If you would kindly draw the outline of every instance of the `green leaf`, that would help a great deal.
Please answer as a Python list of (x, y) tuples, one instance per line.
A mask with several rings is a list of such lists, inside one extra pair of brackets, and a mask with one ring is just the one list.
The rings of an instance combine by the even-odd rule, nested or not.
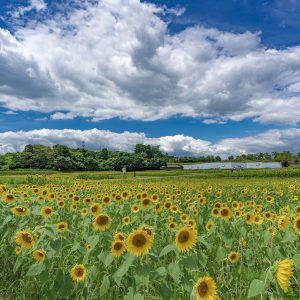
[(102, 296), (106, 295), (108, 290), (110, 286), (110, 283), (109, 278), (106, 274), (103, 278), (102, 283), (100, 287), (100, 296)]
[(300, 254), (295, 254), (293, 257), (294, 262), (295, 266), (296, 269), (299, 270), (300, 270)]
[(165, 267), (158, 267), (160, 268), (156, 269), (156, 272), (159, 276), (164, 277), (167, 275), (167, 271)]
[(176, 263), (170, 263), (168, 267), (169, 273), (176, 283), (178, 283), (180, 279), (181, 275), (181, 271), (178, 264)]
[(136, 295), (135, 293), (133, 300), (144, 300), (144, 296), (139, 293), (137, 293)]
[(166, 284), (162, 283), (159, 288), (160, 293), (162, 297), (162, 299), (167, 300), (168, 300), (172, 299), (172, 291)]
[(113, 254), (108, 254), (103, 263), (104, 263), (107, 268), (110, 264), (111, 264), (114, 259), (115, 258), (111, 255)]
[(53, 240), (50, 242), (50, 246), (53, 250), (58, 251), (60, 249), (60, 245), (61, 243), (60, 239), (55, 239), (57, 240)]
[(124, 297), (124, 299), (122, 300), (132, 300), (134, 296), (134, 291), (132, 287), (129, 287), (128, 292)]
[(176, 248), (175, 247), (173, 244), (170, 244), (163, 248), (159, 255), (159, 257), (165, 256), (167, 254), (172, 251), (175, 251)]
[(263, 293), (264, 289), (264, 282), (260, 280), (254, 279), (251, 283), (248, 291), (248, 295), (247, 297), (248, 299), (259, 295)]
[(44, 267), (43, 263), (36, 263), (32, 265), (31, 265), (28, 270), (26, 274), (26, 276), (36, 276), (40, 274), (45, 270), (45, 265)]
[(135, 256), (128, 254), (125, 260), (118, 270), (117, 270), (113, 276), (115, 278), (119, 277), (120, 278), (124, 276), (127, 272), (129, 268), (133, 263), (135, 259)]
[(13, 268), (13, 272), (16, 273), (19, 268), (20, 267), (22, 263), (22, 259), (19, 257), (21, 256), (19, 256), (16, 261)]

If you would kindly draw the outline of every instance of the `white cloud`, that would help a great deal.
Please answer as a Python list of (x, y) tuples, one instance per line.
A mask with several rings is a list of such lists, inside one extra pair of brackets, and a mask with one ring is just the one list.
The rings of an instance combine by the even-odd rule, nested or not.
[(164, 136), (157, 138), (149, 138), (144, 133), (130, 132), (117, 133), (106, 130), (90, 129), (92, 130), (77, 130), (69, 129), (57, 130), (45, 129), (13, 132), (11, 131), (0, 133), (0, 154), (11, 152), (21, 151), (27, 144), (42, 144), (50, 146), (57, 144), (63, 144), (74, 148), (81, 147), (83, 141), (87, 149), (96, 150), (106, 147), (111, 150), (124, 151), (133, 151), (135, 145), (139, 143), (155, 145), (159, 145), (161, 150), (170, 154), (179, 155), (220, 155), (223, 157), (233, 154), (235, 155), (247, 153), (282, 151), (288, 150), (297, 153), (300, 148), (300, 129), (292, 128), (283, 130), (270, 130), (257, 135), (240, 138), (230, 138), (224, 139), (216, 143), (187, 136), (182, 135), (168, 136)]
[[(267, 49), (261, 43), (259, 33), (246, 32), (239, 34), (224, 32), (215, 29), (195, 26), (175, 34), (169, 34), (168, 25), (159, 15), (169, 13), (182, 14), (183, 10), (174, 11), (136, 0), (102, 0), (97, 4), (79, 1), (76, 9), (71, 7), (63, 14), (45, 17), (42, 21), (30, 22), (24, 27), (18, 27), (14, 35), (6, 30), (0, 28), (0, 103), (9, 110), (31, 110), (41, 112), (52, 112), (52, 119), (69, 119), (79, 116), (90, 118), (94, 121), (116, 117), (140, 120), (157, 120), (179, 114), (192, 117), (205, 117), (211, 120), (240, 120), (251, 118), (260, 123), (278, 123), (295, 124), (300, 121), (300, 93), (299, 89), (300, 75), (300, 45), (283, 50)], [(31, 1), (36, 9), (43, 9), (42, 4), (38, 6), (39, 1)]]
[(47, 3), (43, 0), (29, 0), (29, 4), (26, 6), (20, 6), (17, 10), (13, 12), (13, 16), (17, 18), (33, 10), (39, 11), (44, 10), (47, 8)]

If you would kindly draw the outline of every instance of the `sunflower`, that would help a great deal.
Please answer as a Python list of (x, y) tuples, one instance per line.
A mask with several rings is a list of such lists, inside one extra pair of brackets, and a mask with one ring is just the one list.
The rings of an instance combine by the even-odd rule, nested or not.
[(65, 232), (68, 228), (68, 224), (65, 222), (60, 222), (56, 224), (57, 230), (60, 234), (61, 233)]
[(114, 235), (114, 240), (117, 241), (125, 241), (125, 237), (124, 233), (120, 232), (116, 232)]
[(77, 205), (75, 204), (71, 204), (70, 207), (70, 211), (74, 212), (77, 211)]
[(153, 242), (154, 239), (154, 235), (155, 235), (153, 230), (148, 226), (146, 225), (144, 225), (140, 227), (140, 229), (147, 233), (149, 237), (150, 237)]
[(147, 232), (141, 229), (137, 229), (133, 231), (129, 234), (129, 235), (126, 242), (128, 252), (136, 256), (146, 255), (149, 251), (152, 245), (153, 239), (149, 236)]
[(254, 224), (257, 225), (261, 225), (263, 222), (263, 218), (259, 215), (255, 215), (254, 218)]
[(63, 208), (65, 205), (65, 201), (63, 200), (59, 200), (58, 202), (57, 200), (57, 205), (59, 208)]
[(88, 213), (88, 212), (87, 208), (82, 208), (81, 210), (81, 214), (82, 216), (86, 216)]
[(40, 211), (43, 218), (49, 218), (53, 215), (53, 211), (51, 207), (47, 206), (43, 206), (45, 207), (42, 207)]
[(136, 205), (132, 205), (131, 210), (133, 213), (137, 213), (139, 210), (139, 206), (135, 204)]
[(219, 217), (220, 213), (219, 208), (213, 208), (211, 212), (211, 216), (215, 217), (215, 218)]
[(287, 228), (289, 224), (289, 217), (285, 215), (282, 215), (278, 217), (277, 222), (278, 228), (283, 231), (285, 231)]
[(11, 210), (13, 214), (17, 216), (21, 216), (22, 217), (27, 215), (27, 208), (22, 206), (15, 206), (17, 207), (13, 207)]
[(182, 214), (180, 217), (181, 221), (185, 223), (186, 222), (187, 222), (189, 217), (188, 216), (187, 214)]
[(238, 252), (231, 252), (228, 256), (228, 260), (233, 264), (237, 263), (240, 257), (240, 253)]
[(175, 231), (177, 226), (177, 223), (173, 222), (170, 222), (168, 225), (168, 229), (171, 231)]
[(15, 252), (18, 256), (21, 252), (21, 247), (17, 246), (16, 248), (15, 246)]
[(152, 203), (150, 199), (148, 198), (144, 198), (141, 202), (142, 208), (145, 209), (149, 208), (150, 207)]
[(227, 221), (228, 220), (232, 217), (232, 213), (231, 209), (227, 207), (223, 207), (220, 211), (220, 216), (223, 220)]
[(14, 195), (12, 194), (6, 194), (4, 198), (4, 201), (7, 203), (12, 203), (15, 199)]
[(23, 230), (18, 232), (17, 231), (15, 238), (16, 243), (22, 247), (22, 248), (29, 249), (33, 247), (35, 243), (33, 236), (29, 231)]
[(33, 251), (33, 256), (37, 262), (38, 260), (39, 262), (44, 260), (46, 256), (46, 252), (42, 249), (38, 249), (38, 250)]
[(290, 284), (290, 280), (293, 273), (293, 267), (294, 263), (292, 259), (285, 259), (276, 263), (276, 278), (277, 282), (284, 292), (287, 292), (289, 288)]
[(95, 230), (100, 231), (104, 231), (110, 228), (112, 222), (110, 217), (106, 214), (101, 214), (97, 216), (96, 216), (93, 222), (93, 227), (94, 225)]
[(177, 248), (179, 252), (186, 252), (190, 250), (195, 244), (197, 240), (197, 231), (195, 228), (191, 227), (184, 226), (179, 230), (178, 231), (176, 235), (175, 242), (176, 248)]
[(270, 232), (272, 236), (275, 236), (277, 231), (275, 227), (271, 226), (267, 228), (267, 231)]
[(155, 206), (155, 209), (156, 213), (159, 213), (162, 209), (163, 208), (161, 204), (159, 203), (158, 202)]
[(114, 241), (111, 246), (111, 252), (114, 257), (120, 257), (125, 250), (126, 250), (126, 246), (124, 242), (119, 240), (115, 241)]
[(77, 264), (72, 268), (70, 272), (71, 278), (75, 281), (80, 282), (84, 280), (86, 278), (87, 274), (87, 270), (84, 265), (80, 264)]
[(91, 213), (95, 216), (99, 214), (100, 214), (101, 210), (101, 206), (97, 203), (93, 203), (90, 207), (90, 209)]
[(104, 196), (102, 199), (102, 203), (107, 206), (107, 204), (108, 206), (111, 201), (111, 198), (108, 196)]
[(215, 225), (216, 224), (212, 221), (208, 221), (206, 225), (205, 226), (207, 232), (211, 231), (214, 227)]
[(126, 216), (122, 219), (123, 224), (125, 225), (129, 225), (130, 223), (130, 217)]
[(295, 231), (299, 236), (300, 234), (300, 217), (299, 215), (295, 217), (293, 222), (293, 226)]
[(254, 220), (254, 213), (252, 212), (247, 212), (245, 215), (245, 217), (246, 223), (250, 225), (253, 224)]
[(218, 297), (216, 284), (215, 281), (210, 277), (207, 276), (199, 278), (194, 287), (194, 293), (197, 300), (216, 300), (220, 297)]

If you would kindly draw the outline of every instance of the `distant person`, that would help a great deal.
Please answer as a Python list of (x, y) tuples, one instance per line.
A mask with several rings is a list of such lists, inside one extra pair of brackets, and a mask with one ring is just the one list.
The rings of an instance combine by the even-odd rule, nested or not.
[(126, 175), (126, 167), (125, 165), (122, 169), (122, 172), (124, 178)]

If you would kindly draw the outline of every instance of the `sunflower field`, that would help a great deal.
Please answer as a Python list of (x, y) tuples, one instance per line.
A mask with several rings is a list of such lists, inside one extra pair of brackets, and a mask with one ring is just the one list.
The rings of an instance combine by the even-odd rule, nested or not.
[(0, 299), (123, 299), (127, 300), (186, 299), (300, 299), (300, 181), (294, 178), (226, 179), (208, 179), (180, 177), (175, 178), (113, 179), (94, 180), (73, 178), (55, 174), (51, 174), (30, 182), (18, 183), (1, 183), (0, 188)]

